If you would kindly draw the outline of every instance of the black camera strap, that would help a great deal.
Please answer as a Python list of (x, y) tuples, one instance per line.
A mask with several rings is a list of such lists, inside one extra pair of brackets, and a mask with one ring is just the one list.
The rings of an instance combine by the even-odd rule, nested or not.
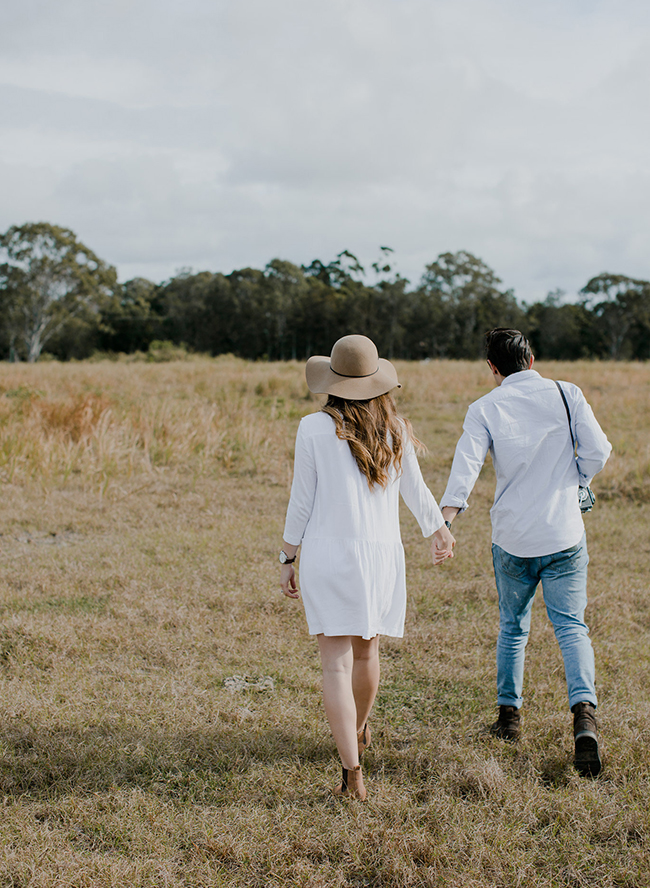
[(557, 387), (562, 398), (566, 412), (569, 425), (569, 429), (571, 437), (572, 445), (575, 452), (575, 441), (572, 429), (571, 420), (571, 416), (568, 404), (563, 389), (558, 381), (554, 380)]
[[(579, 486), (578, 491), (578, 499), (580, 510), (583, 513), (591, 511), (595, 502), (595, 495), (589, 486), (583, 487)], [(554, 380), (563, 401), (567, 416), (573, 449), (573, 455), (577, 462), (576, 444), (571, 423), (571, 416), (568, 404), (563, 390), (559, 382)]]

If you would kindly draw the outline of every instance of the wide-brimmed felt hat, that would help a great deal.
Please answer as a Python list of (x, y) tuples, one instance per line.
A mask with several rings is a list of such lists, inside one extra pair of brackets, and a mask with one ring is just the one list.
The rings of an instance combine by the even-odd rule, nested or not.
[(305, 371), (308, 388), (314, 393), (325, 393), (337, 396), (347, 400), (367, 400), (383, 394), (400, 385), (395, 367), (390, 361), (379, 358), (375, 344), (367, 336), (354, 334), (342, 337), (333, 345), (331, 357), (321, 356), (313, 356), (308, 360)]

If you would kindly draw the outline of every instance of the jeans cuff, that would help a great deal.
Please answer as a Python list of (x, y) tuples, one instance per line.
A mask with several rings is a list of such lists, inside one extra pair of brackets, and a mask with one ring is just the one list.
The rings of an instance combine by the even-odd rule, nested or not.
[(497, 699), (497, 704), (500, 706), (512, 706), (519, 710), (523, 706), (523, 698), (509, 698), (498, 696)]
[(583, 693), (581, 694), (575, 695), (569, 698), (569, 707), (571, 711), (577, 703), (583, 702), (587, 702), (592, 704), (597, 709), (597, 698), (595, 694), (589, 693)]

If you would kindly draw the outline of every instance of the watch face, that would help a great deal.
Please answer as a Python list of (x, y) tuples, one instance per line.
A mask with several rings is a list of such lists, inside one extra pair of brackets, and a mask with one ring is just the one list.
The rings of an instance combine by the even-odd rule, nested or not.
[(279, 558), (280, 563), (284, 564), (287, 560), (287, 556), (283, 549), (280, 553)]

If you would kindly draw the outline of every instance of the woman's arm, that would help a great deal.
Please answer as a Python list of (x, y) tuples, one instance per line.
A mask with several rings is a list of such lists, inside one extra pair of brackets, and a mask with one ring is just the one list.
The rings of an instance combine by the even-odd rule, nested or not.
[(445, 524), (443, 516), (433, 495), (424, 482), (412, 442), (408, 441), (405, 446), (402, 464), (402, 473), (400, 477), (400, 491), (404, 500), (418, 522), (425, 538), (433, 535), (431, 552), (433, 563), (436, 565), (453, 556), (454, 538)]
[[(297, 433), (294, 457), (294, 471), (289, 505), (287, 511), (284, 533), (283, 550), (289, 559), (293, 559), (297, 553), (313, 509), (317, 480), (317, 475), (311, 442), (306, 438), (302, 424)], [(281, 564), (281, 589), (284, 595), (291, 598), (299, 598), (294, 563), (288, 564)]]
[(294, 454), (294, 468), (290, 499), (287, 511), (284, 532), (284, 540), (291, 546), (299, 547), (312, 512), (316, 491), (317, 475), (313, 449), (313, 441), (305, 434), (302, 422), (297, 432)]
[[(281, 565), (281, 588), (284, 595), (294, 599), (299, 598), (298, 590), (295, 573), (294, 563)], [(287, 556), (292, 559), (296, 556), (299, 547), (283, 541), (283, 545), (282, 549)]]

